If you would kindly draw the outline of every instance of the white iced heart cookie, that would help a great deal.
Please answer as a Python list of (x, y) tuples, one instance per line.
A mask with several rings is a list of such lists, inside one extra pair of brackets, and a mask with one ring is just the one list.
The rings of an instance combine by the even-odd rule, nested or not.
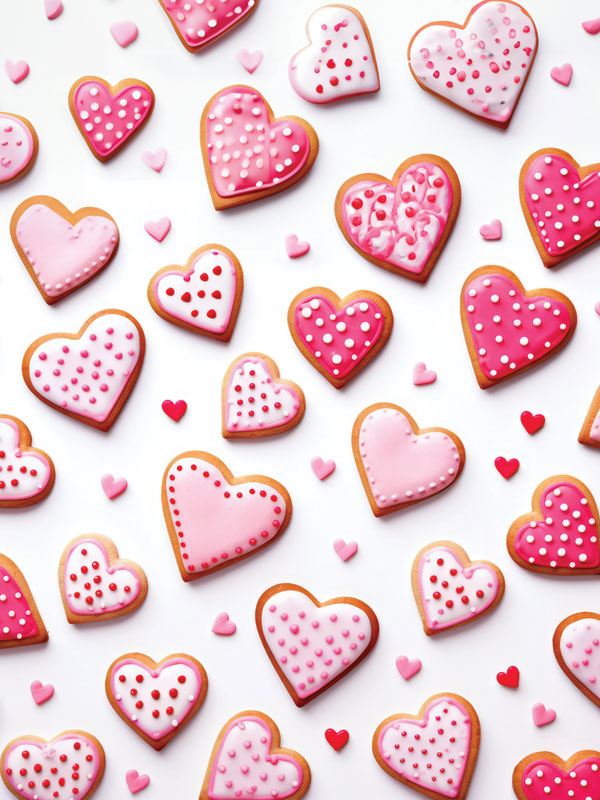
[(568, 617), (560, 623), (555, 632), (553, 639), (554, 652), (560, 666), (567, 676), (591, 701), (600, 707), (600, 615), (593, 612), (581, 612)]
[(7, 415), (0, 415), (0, 508), (16, 507), (36, 503), (45, 498), (52, 489), (55, 475), (53, 461), (42, 451), (31, 447), (31, 435), (27, 427), (18, 418)]

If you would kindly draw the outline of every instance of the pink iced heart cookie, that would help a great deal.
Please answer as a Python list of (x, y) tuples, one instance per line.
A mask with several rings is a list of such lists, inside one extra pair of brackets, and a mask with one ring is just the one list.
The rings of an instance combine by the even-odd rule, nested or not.
[(84, 285), (108, 265), (116, 254), (119, 243), (119, 231), (113, 218), (101, 209), (86, 207), (72, 213), (61, 203), (53, 197), (41, 195), (29, 198), (19, 205), (13, 214), (10, 225), (11, 238), (18, 254), (41, 295), (47, 304), (52, 304)]
[(210, 99), (204, 109), (201, 121), (201, 144), (206, 175), (214, 207), (219, 210), (249, 202), (280, 191), (292, 185), (302, 178), (312, 166), (318, 152), (318, 140), (315, 132), (307, 122), (297, 117), (275, 118), (270, 107), (262, 95), (250, 86), (237, 85), (224, 88)]
[(422, 793), (435, 800), (446, 798), (465, 798), (478, 754), (480, 734), (480, 723), (474, 708), (462, 696), (451, 694), (439, 694), (428, 699), (417, 715), (396, 714), (384, 720), (378, 727), (373, 736), (373, 753), (380, 767), (389, 775), (401, 783)]
[(0, 602), (0, 649), (37, 644), (48, 641), (48, 635), (26, 580), (16, 564), (0, 553), (0, 595), (5, 599)]
[(564, 347), (574, 333), (577, 321), (575, 307), (565, 295), (550, 289), (526, 291), (516, 275), (503, 267), (487, 266), (473, 271), (463, 284), (461, 295), (461, 317), (464, 334), (473, 368), (480, 388), (486, 389), (547, 359)]
[(491, 0), (475, 5), (463, 25), (446, 22), (434, 22), (424, 26), (416, 32), (408, 46), (409, 66), (414, 78), (423, 89), (450, 104), (478, 118), (503, 128), (508, 126), (525, 84), (537, 52), (538, 40), (536, 28), (532, 18), (523, 7), (516, 3)]
[(53, 487), (55, 476), (54, 463), (44, 451), (31, 447), (32, 438), (29, 430), (22, 421), (15, 417), (7, 415), (0, 415), (0, 509), (32, 505), (44, 499), (49, 494)]
[(0, 186), (26, 174), (33, 165), (36, 159), (38, 150), (38, 137), (33, 125), (25, 118), (18, 115), (6, 113), (0, 113)]
[(189, 451), (178, 456), (168, 465), (163, 478), (162, 503), (166, 524), (182, 579), (190, 581), (226, 567), (251, 555), (270, 543), (286, 529), (292, 512), (291, 499), (286, 489), (273, 479), (258, 475), (235, 478), (220, 460), (208, 453), (199, 451)]
[(466, 552), (453, 542), (442, 541), (427, 546), (421, 550), (413, 562), (412, 575), (413, 593), (427, 636), (447, 629), (459, 627), (494, 609), (502, 598), (504, 591), (504, 578), (500, 569), (490, 562), (470, 560)]
[(281, 378), (277, 364), (263, 353), (247, 353), (235, 359), (226, 371), (222, 386), (222, 434), (224, 438), (256, 438), (284, 432), (298, 424), (302, 418), (305, 408), (304, 394), (297, 384)]
[(131, 392), (141, 369), (145, 351), (145, 339), (142, 328), (132, 316), (120, 310), (110, 309), (99, 312), (89, 318), (77, 334), (49, 334), (33, 342), (25, 353), (22, 368), (24, 380), (31, 391), (46, 404), (80, 421), (105, 431), (111, 427)]
[(532, 499), (532, 511), (518, 518), (511, 526), (507, 535), (507, 548), (514, 561), (520, 566), (531, 571), (554, 575), (569, 576), (600, 573), (600, 546), (598, 540), (598, 511), (594, 498), (585, 484), (570, 475), (559, 475), (546, 479), (536, 489)]
[(241, 22), (248, 18), (258, 5), (259, 0), (207, 0), (207, 2), (198, 2), (198, 0), (159, 0), (181, 42), (189, 52), (195, 52), (210, 44), (228, 32)]
[(184, 654), (171, 655), (157, 662), (142, 653), (130, 653), (117, 658), (107, 671), (105, 686), (107, 698), (115, 711), (142, 738), (156, 750), (161, 750), (192, 718), (204, 701), (208, 686), (207, 675), (201, 663), (191, 656)]
[(343, 98), (379, 91), (379, 74), (370, 34), (364, 18), (356, 9), (341, 5), (327, 5), (314, 11), (307, 23), (306, 32), (310, 44), (295, 54), (289, 63), (289, 78), (293, 88), (300, 96), (312, 103), (327, 103)]
[(563, 620), (556, 629), (553, 640), (553, 644), (555, 656), (561, 668), (572, 682), (596, 705), (600, 707), (600, 615), (593, 612), (582, 612), (572, 615)]
[(358, 373), (386, 344), (393, 326), (393, 314), (387, 302), (381, 296), (369, 291), (355, 292), (341, 299), (333, 292), (323, 287), (313, 287), (298, 294), (291, 303), (288, 312), (288, 325), (295, 343), (305, 357), (335, 388), (340, 388)]
[(530, 233), (545, 267), (552, 267), (600, 239), (600, 163), (581, 167), (567, 151), (552, 148), (536, 151), (526, 160), (521, 169), (519, 182), (521, 205)]
[(532, 754), (523, 759), (515, 768), (513, 774), (513, 787), (519, 800), (546, 800), (548, 796), (561, 800), (586, 800), (600, 795), (600, 753), (593, 751), (580, 751), (564, 761), (553, 753), (545, 752)]
[(365, 409), (359, 414), (353, 426), (352, 443), (355, 460), (364, 489), (375, 517), (381, 516), (425, 499), (449, 487), (461, 473), (466, 458), (462, 441), (453, 432), (440, 428), (420, 429), (413, 418), (402, 408), (390, 403), (378, 403)]
[[(372, 609), (362, 601), (349, 597), (337, 598), (321, 603), (303, 587), (292, 584), (282, 583), (267, 589), (259, 599), (256, 608), (256, 622), (259, 635), (268, 657), (295, 704), (301, 707), (329, 688), (363, 660), (375, 645), (379, 631), (378, 619)], [(306, 654), (311, 654), (307, 661)]]
[(72, 86), (69, 93), (69, 106), (73, 117), (92, 154), (100, 161), (106, 161), (116, 154), (143, 126), (151, 115), (154, 104), (154, 94), (149, 85), (134, 79), (126, 79), (113, 86), (100, 78), (89, 76), (78, 79)]
[(424, 154), (409, 158), (400, 165), (391, 180), (374, 173), (365, 173), (353, 176), (339, 188), (335, 203), (335, 211), (338, 225), (350, 245), (367, 260), (386, 269), (418, 282), (426, 282), (452, 230), (460, 207), (461, 193), (459, 179), (450, 163), (438, 156)]

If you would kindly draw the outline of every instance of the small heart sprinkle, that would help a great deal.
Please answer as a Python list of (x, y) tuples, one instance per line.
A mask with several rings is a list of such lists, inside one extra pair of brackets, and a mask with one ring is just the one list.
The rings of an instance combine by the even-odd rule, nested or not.
[(328, 728), (325, 732), (325, 738), (328, 743), (336, 752), (343, 748), (347, 743), (349, 739), (349, 734), (347, 730), (343, 729), (337, 731), (332, 728)]
[(155, 151), (145, 151), (142, 155), (142, 161), (157, 173), (161, 172), (165, 164), (167, 156), (167, 149), (160, 147)]
[(437, 373), (433, 370), (427, 368), (425, 362), (419, 362), (414, 366), (413, 373), (413, 384), (416, 386), (427, 385), (436, 381), (437, 377)]
[(519, 459), (513, 458), (508, 460), (503, 457), (497, 457), (494, 462), (494, 464), (498, 472), (507, 480), (515, 474), (519, 468), (520, 464)]
[(600, 31), (600, 18), (594, 18), (596, 19), (589, 20), (582, 22), (582, 26), (584, 30), (588, 33), (592, 35), (597, 35)]
[(237, 628), (236, 624), (230, 620), (229, 614), (226, 612), (220, 612), (217, 616), (212, 627), (212, 632), (218, 635), (227, 636), (234, 634), (236, 632)]
[(536, 727), (541, 727), (551, 723), (556, 719), (556, 713), (552, 708), (547, 708), (541, 703), (536, 703), (532, 709), (532, 713), (533, 721)]
[(518, 688), (520, 679), (520, 670), (515, 666), (509, 666), (506, 672), (499, 672), (496, 676), (497, 682), (504, 687), (513, 688)]
[(28, 76), (30, 69), (28, 63), (22, 59), (15, 62), (7, 58), (4, 63), (5, 69), (8, 76), (13, 83), (18, 84)]
[(422, 663), (419, 658), (411, 659), (404, 655), (396, 657), (396, 667), (399, 673), (403, 678), (404, 680), (408, 680), (420, 671), (422, 667)]
[(183, 417), (187, 410), (187, 403), (183, 400), (178, 400), (174, 402), (168, 399), (162, 402), (162, 409), (167, 416), (174, 421), (177, 422)]
[(142, 790), (148, 786), (150, 779), (148, 775), (144, 774), (139, 774), (137, 770), (131, 769), (126, 772), (126, 781), (129, 791), (134, 794)]
[(132, 21), (125, 20), (112, 23), (109, 28), (110, 32), (117, 44), (123, 48), (127, 47), (137, 39), (139, 31), (137, 25)]
[(529, 411), (523, 411), (520, 416), (520, 420), (524, 428), (528, 434), (532, 435), (541, 429), (544, 425), (546, 420), (543, 414), (533, 414)]
[(286, 252), (289, 258), (297, 258), (306, 254), (310, 249), (310, 244), (305, 241), (299, 241), (298, 236), (294, 234), (290, 234), (285, 237), (285, 244)]
[(479, 232), (483, 239), (488, 240), (498, 240), (502, 238), (502, 225), (501, 221), (497, 219), (493, 219), (490, 224), (484, 224), (480, 227)]
[(158, 242), (162, 242), (168, 234), (171, 228), (171, 220), (167, 217), (163, 217), (156, 221), (151, 220), (144, 222), (144, 228), (148, 234)]
[(53, 696), (54, 692), (54, 686), (51, 684), (42, 684), (42, 682), (38, 680), (34, 680), (30, 685), (30, 689), (34, 702), (38, 705), (43, 704)]
[(573, 73), (573, 69), (572, 64), (566, 63), (559, 67), (556, 66), (551, 69), (550, 74), (552, 79), (556, 82), (564, 86), (569, 86)]
[(333, 547), (338, 556), (345, 562), (354, 556), (358, 549), (358, 544), (354, 541), (346, 542), (342, 538), (335, 540)]
[(126, 479), (121, 477), (116, 479), (110, 474), (105, 474), (101, 480), (102, 487), (107, 497), (112, 500), (121, 494), (127, 489), (128, 483)]
[(319, 456), (311, 458), (311, 467), (316, 476), (322, 481), (328, 477), (329, 475), (333, 473), (336, 467), (335, 461), (332, 459), (325, 461)]
[(236, 57), (239, 63), (251, 74), (256, 70), (262, 61), (263, 57), (263, 52), (258, 49), (250, 53), (247, 49), (243, 48), (237, 52)]
[(45, 12), (48, 19), (51, 20), (58, 18), (64, 9), (63, 5), (62, 0), (44, 0)]

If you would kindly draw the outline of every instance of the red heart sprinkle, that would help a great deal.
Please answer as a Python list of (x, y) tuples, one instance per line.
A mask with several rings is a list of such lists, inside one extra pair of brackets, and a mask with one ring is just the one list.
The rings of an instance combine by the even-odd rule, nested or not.
[(508, 460), (503, 457), (497, 457), (494, 462), (494, 464), (499, 473), (506, 479), (508, 479), (514, 475), (517, 471), (519, 469), (520, 463), (518, 459), (514, 458)]
[(344, 729), (337, 731), (332, 728), (328, 728), (325, 732), (325, 737), (329, 745), (336, 751), (338, 751), (346, 745), (349, 739), (349, 732)]
[(543, 427), (546, 421), (544, 415), (540, 414), (533, 414), (529, 411), (523, 411), (520, 417), (521, 422), (527, 433), (531, 435), (535, 433)]
[(165, 414), (174, 421), (177, 422), (183, 417), (187, 409), (187, 403), (183, 400), (179, 400), (175, 402), (166, 399), (162, 404), (162, 408)]
[(496, 677), (498, 683), (505, 687), (514, 688), (518, 688), (520, 679), (520, 670), (515, 666), (509, 666), (506, 672), (499, 672)]

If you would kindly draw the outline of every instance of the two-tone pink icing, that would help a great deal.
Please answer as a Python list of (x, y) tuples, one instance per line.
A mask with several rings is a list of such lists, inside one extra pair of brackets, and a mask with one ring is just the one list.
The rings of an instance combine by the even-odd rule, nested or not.
[(10, 114), (0, 112), (0, 185), (12, 180), (28, 167), (35, 153), (34, 139), (30, 129), (23, 121)]
[(489, 121), (506, 124), (511, 117), (534, 59), (538, 41), (534, 21), (523, 8), (515, 3), (492, 0), (475, 6), (465, 27), (433, 23), (426, 26), (415, 35), (410, 47), (409, 63), (417, 79), (430, 91), (471, 113)]
[(46, 488), (51, 475), (51, 468), (47, 458), (39, 453), (21, 450), (20, 432), (17, 424), (11, 419), (0, 416), (0, 509), (4, 501), (14, 502), (28, 499), (42, 493)]
[(421, 162), (409, 166), (399, 177), (397, 185), (369, 180), (358, 181), (347, 189), (341, 201), (341, 213), (344, 229), (354, 245), (367, 255), (385, 262), (391, 266), (419, 275), (426, 267), (433, 251), (444, 232), (451, 212), (454, 194), (451, 181), (444, 169), (438, 164), (430, 162)]
[(264, 359), (256, 356), (246, 356), (241, 359), (230, 369), (224, 411), (225, 427), (230, 433), (267, 430), (283, 426), (295, 418), (300, 410), (300, 397), (292, 386), (278, 382), (273, 378), (268, 364)]
[(17, 641), (33, 637), (39, 633), (39, 629), (29, 604), (20, 586), (15, 578), (4, 566), (0, 566), (0, 642)]
[(600, 442), (600, 409), (595, 416), (590, 427), (589, 432), (589, 438), (597, 442)]
[(208, 44), (224, 34), (253, 10), (256, 4), (256, 0), (162, 0), (165, 10), (188, 46), (195, 49)]
[(592, 616), (581, 618), (566, 626), (562, 632), (559, 645), (561, 654), (565, 664), (572, 676), (584, 685), (587, 690), (600, 700), (600, 620)]
[(544, 759), (532, 761), (523, 771), (521, 779), (521, 787), (528, 800), (545, 800), (549, 797), (553, 800), (589, 800), (600, 796), (600, 759), (596, 757), (588, 757), (569, 767), (568, 771), (564, 771), (556, 764)]

